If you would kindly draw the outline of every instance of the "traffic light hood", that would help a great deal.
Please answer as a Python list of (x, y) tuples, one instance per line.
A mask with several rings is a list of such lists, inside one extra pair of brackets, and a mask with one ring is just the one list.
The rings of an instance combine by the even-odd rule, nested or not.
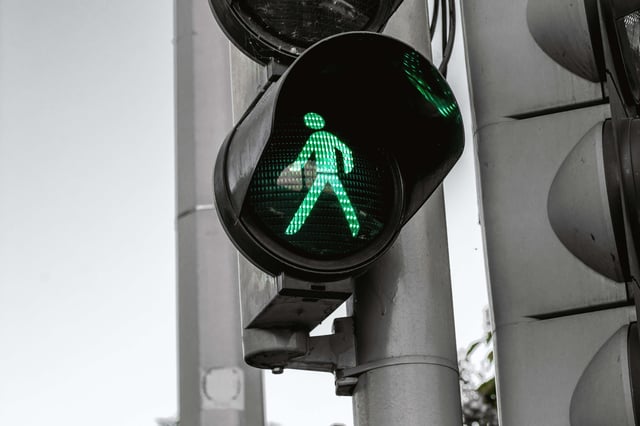
[(624, 282), (628, 277), (627, 247), (625, 242), (622, 206), (620, 195), (621, 185), (617, 174), (618, 160), (613, 139), (611, 120), (598, 123), (584, 135), (565, 159), (558, 171), (549, 190), (547, 207), (549, 220), (552, 228), (565, 247), (585, 264), (602, 275), (618, 282)]
[(640, 373), (637, 360), (640, 359), (640, 343), (638, 338), (637, 323), (633, 322), (620, 328), (607, 340), (586, 367), (576, 385), (570, 404), (570, 417), (571, 425), (594, 426), (606, 424), (617, 425), (638, 425), (637, 418), (640, 414)]
[(392, 38), (374, 33), (354, 32), (330, 37), (309, 48), (255, 103), (228, 137), (219, 154), (214, 179), (218, 211), (232, 240), (247, 257), (272, 274), (285, 271), (308, 278), (319, 273), (324, 277), (339, 278), (365, 268), (389, 247), (402, 227), (417, 211), (437, 187), (462, 153), (464, 140), (460, 111), (448, 84), (429, 61), (409, 46)]
[(597, 0), (583, 0), (584, 4), (568, 0), (529, 0), (527, 4), (527, 26), (533, 38), (541, 49), (556, 62), (577, 75), (590, 81), (597, 82), (604, 80), (604, 61), (600, 36)]
[(607, 73), (615, 82), (615, 89), (631, 110), (640, 111), (640, 0), (584, 0), (577, 2), (570, 0), (529, 0), (527, 4), (527, 24), (530, 32), (539, 47), (556, 62), (575, 74), (594, 82), (605, 82)]

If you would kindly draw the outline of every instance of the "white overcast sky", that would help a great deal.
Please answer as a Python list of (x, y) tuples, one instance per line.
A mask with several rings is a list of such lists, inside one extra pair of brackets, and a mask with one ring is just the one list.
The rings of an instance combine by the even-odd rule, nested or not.
[[(174, 140), (173, 71), (173, 0), (0, 0), (0, 425), (25, 426), (47, 425), (74, 426), (154, 426), (154, 418), (172, 416), (177, 412)], [(482, 335), (482, 309), (487, 303), (482, 241), (479, 229), (468, 100), (460, 31), (448, 76), (463, 111), (468, 137), (464, 155), (445, 182), (457, 340), (459, 348)], [(299, 372), (267, 377), (266, 395), (268, 419), (284, 426), (328, 426), (328, 421), (351, 423), (349, 398), (333, 397), (332, 375)], [(307, 386), (296, 404), (291, 404), (290, 381)], [(317, 401), (324, 401), (319, 414)]]

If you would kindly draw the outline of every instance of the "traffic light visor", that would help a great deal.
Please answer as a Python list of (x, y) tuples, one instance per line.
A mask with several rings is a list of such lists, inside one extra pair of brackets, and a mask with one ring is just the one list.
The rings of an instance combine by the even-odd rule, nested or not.
[(627, 248), (624, 233), (623, 209), (620, 194), (621, 189), (617, 172), (619, 161), (615, 149), (611, 120), (595, 124), (578, 142), (562, 163), (549, 189), (547, 206), (549, 222), (554, 232), (567, 249), (585, 264), (600, 274), (622, 284), (628, 276)]

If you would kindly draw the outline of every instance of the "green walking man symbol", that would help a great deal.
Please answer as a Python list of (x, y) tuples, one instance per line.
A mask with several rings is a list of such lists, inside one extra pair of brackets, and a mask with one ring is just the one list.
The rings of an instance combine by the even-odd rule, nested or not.
[(349, 147), (333, 134), (323, 130), (325, 123), (323, 117), (316, 113), (311, 112), (304, 115), (304, 121), (306, 126), (317, 131), (311, 134), (295, 162), (290, 166), (290, 170), (294, 172), (301, 171), (310, 157), (315, 153), (316, 171), (316, 177), (308, 192), (285, 231), (286, 235), (292, 235), (298, 232), (302, 227), (326, 185), (329, 185), (338, 199), (347, 221), (353, 238), (358, 234), (360, 225), (352, 204), (346, 193), (339, 177), (336, 155), (336, 149), (341, 152), (344, 165), (344, 172), (347, 174), (351, 172), (354, 166), (352, 153)]

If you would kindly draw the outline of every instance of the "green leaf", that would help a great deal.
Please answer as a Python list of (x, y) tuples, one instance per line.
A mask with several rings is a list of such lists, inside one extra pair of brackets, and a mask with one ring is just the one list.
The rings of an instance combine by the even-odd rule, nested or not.
[(487, 343), (487, 344), (491, 342), (493, 335), (491, 331), (487, 332), (487, 334), (485, 338), (485, 343)]
[(466, 353), (465, 359), (466, 358), (467, 358), (476, 350), (478, 346), (481, 342), (480, 340), (473, 342), (469, 347)]
[(491, 394), (495, 394), (495, 378), (491, 378), (479, 385), (476, 391), (484, 397), (487, 397), (491, 395)]
[(496, 389), (495, 378), (491, 378), (485, 382), (480, 385), (477, 389), (478, 394), (482, 396), (484, 403), (488, 404), (495, 408), (497, 407)]

